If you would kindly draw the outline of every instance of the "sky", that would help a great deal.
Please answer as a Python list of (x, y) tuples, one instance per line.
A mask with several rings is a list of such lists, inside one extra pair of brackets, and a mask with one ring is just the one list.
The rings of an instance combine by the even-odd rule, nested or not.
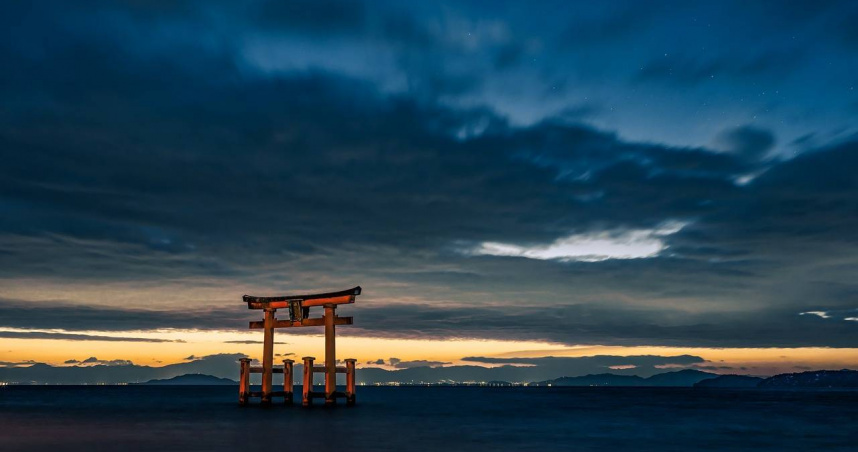
[[(569, 373), (653, 372), (654, 366), (761, 375), (821, 368), (858, 368), (858, 31), (858, 3), (843, 1), (622, 1), (362, 2), (340, 1), (35, 1), (0, 5), (0, 358), (0, 366), (170, 365), (214, 357), (259, 356), (261, 335), (245, 322), (261, 318), (240, 301), (243, 294), (263, 296), (364, 288), (356, 303), (339, 310), (356, 321), (338, 330), (338, 356), (357, 358), (363, 367), (531, 364), (547, 357), (567, 358)], [(280, 356), (322, 355), (320, 331), (277, 332)]]

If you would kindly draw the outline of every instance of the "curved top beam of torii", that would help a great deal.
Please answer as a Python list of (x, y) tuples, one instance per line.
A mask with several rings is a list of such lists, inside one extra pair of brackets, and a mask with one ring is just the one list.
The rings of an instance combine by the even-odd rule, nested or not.
[(345, 304), (354, 303), (356, 296), (361, 294), (361, 287), (357, 286), (350, 289), (335, 292), (301, 295), (295, 295), (263, 297), (244, 295), (242, 300), (247, 303), (249, 309), (284, 308), (288, 308), (291, 302), (300, 300), (303, 307), (318, 306), (322, 306), (328, 304)]

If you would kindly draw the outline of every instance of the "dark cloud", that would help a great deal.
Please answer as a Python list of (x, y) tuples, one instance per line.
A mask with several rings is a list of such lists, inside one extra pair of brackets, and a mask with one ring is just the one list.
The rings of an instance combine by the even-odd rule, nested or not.
[(753, 160), (763, 158), (772, 149), (775, 144), (775, 138), (770, 131), (750, 126), (741, 126), (724, 131), (716, 137), (715, 145), (726, 151), (737, 155), (743, 158)]
[(580, 122), (583, 120), (589, 119), (605, 111), (604, 107), (591, 103), (586, 103), (565, 108), (557, 114), (558, 117), (571, 122), (576, 123)]
[(134, 364), (129, 360), (116, 359), (112, 360), (102, 360), (95, 357), (90, 357), (79, 362), (79, 364), (86, 365), (116, 366), (131, 366)]
[(309, 34), (319, 37), (324, 37), (339, 33), (355, 33), (361, 31), (366, 22), (366, 10), (361, 1), (341, 0), (323, 0), (319, 1), (301, 0), (296, 1), (292, 0), (287, 2), (271, 1), (256, 2), (253, 15), (253, 22), (273, 32), (304, 34)]
[(451, 364), (450, 362), (446, 362), (426, 360), (418, 360), (408, 361), (396, 360), (395, 364), (393, 361), (396, 358), (391, 358), (391, 366), (397, 369), (407, 369), (421, 367), (437, 367)]
[(659, 55), (642, 67), (636, 77), (637, 82), (658, 82), (678, 86), (696, 85), (704, 83), (721, 83), (721, 77), (744, 79), (752, 78), (759, 75), (768, 75), (772, 74), (783, 75), (794, 69), (800, 61), (800, 55), (793, 53), (773, 54), (756, 55), (743, 60), (728, 55), (714, 58), (686, 57), (674, 55)]
[[(49, 9), (11, 5), (0, 20), (13, 38), (0, 42), (0, 98), (0, 267), (4, 268), (0, 326), (21, 329), (131, 331), (163, 328), (243, 330), (258, 315), (229, 305), (238, 293), (213, 301), (192, 292), (213, 279), (271, 292), (362, 284), (367, 290), (350, 334), (390, 337), (529, 339), (576, 343), (736, 346), (855, 346), (854, 322), (798, 315), (808, 311), (839, 311), (855, 308), (856, 219), (858, 144), (851, 140), (831, 145), (815, 126), (847, 123), (850, 116), (829, 117), (848, 104), (845, 82), (816, 83), (822, 71), (839, 81), (849, 59), (826, 71), (813, 70), (814, 52), (794, 53), (793, 39), (831, 41), (812, 27), (849, 5), (836, 4), (802, 14), (769, 14), (791, 8), (661, 4), (572, 7), (550, 15), (516, 14), (508, 4), (487, 16), (478, 6), (416, 9), (353, 3), (255, 3), (243, 11), (220, 3), (94, 4), (86, 10), (61, 1)], [(683, 222), (682, 230), (662, 237), (664, 248), (657, 257), (583, 263), (475, 255), (463, 252), (485, 242), (538, 247), (577, 233), (622, 237), (624, 232), (653, 230), (668, 221)], [(182, 292), (120, 306), (107, 299), (43, 306), (26, 281), (132, 282), (153, 288), (171, 280)], [(778, 114), (752, 123), (748, 112), (766, 110), (779, 90), (790, 93), (793, 104), (819, 113), (786, 132)], [(522, 122), (527, 100), (547, 91), (546, 80), (562, 80), (575, 99), (538, 97), (540, 106)], [(2, 336), (90, 340), (138, 340), (68, 333), (2, 332)], [(724, 131), (716, 140), (726, 153), (704, 146), (728, 121), (699, 119), (709, 108), (746, 125)], [(627, 84), (637, 76), (647, 80), (680, 79), (679, 102), (655, 84)], [(799, 155), (772, 156), (776, 140), (806, 144)], [(659, 139), (629, 138), (634, 130), (653, 130)], [(685, 130), (713, 130), (687, 140)], [(604, 129), (579, 123), (597, 117)], [(799, 86), (819, 86), (813, 97)]]
[(834, 35), (840, 38), (842, 42), (848, 49), (853, 50), (858, 49), (858, 33), (854, 26), (855, 21), (858, 20), (858, 8), (853, 8), (853, 10), (844, 14), (839, 14), (837, 18), (834, 22)]
[(692, 366), (705, 362), (701, 357), (689, 355), (669, 356), (643, 355), (622, 357), (603, 355), (582, 357), (550, 357), (528, 358), (499, 358), (477, 357), (464, 357), (463, 361), (487, 364), (511, 364), (535, 366), (544, 374), (549, 374), (567, 376), (576, 376), (588, 374), (610, 373), (630, 375), (647, 376), (661, 372), (661, 368), (666, 366), (679, 368)]
[(0, 367), (9, 367), (28, 366), (34, 364), (36, 364), (36, 361), (32, 360), (25, 360), (23, 361), (12, 362), (8, 361), (0, 361)]
[(710, 366), (698, 365), (693, 368), (705, 371), (725, 371), (734, 370), (738, 369), (736, 367), (726, 366)]
[[(787, 310), (765, 310), (720, 314), (702, 312), (698, 315), (677, 316), (671, 309), (634, 309), (616, 306), (582, 305), (532, 305), (525, 307), (483, 308), (467, 307), (445, 308), (411, 304), (397, 307), (363, 308), (356, 315), (355, 326), (340, 333), (397, 338), (423, 339), (471, 338), (532, 340), (571, 344), (593, 343), (609, 345), (634, 345), (639, 344), (677, 346), (726, 347), (794, 347), (818, 345), (837, 347), (855, 347), (854, 325), (842, 319), (821, 319), (815, 316), (802, 316)], [(528, 311), (545, 313), (541, 315), (528, 315)]]
[(607, 42), (624, 41), (635, 33), (640, 33), (651, 25), (654, 18), (663, 13), (666, 6), (666, 2), (652, 2), (648, 4), (643, 4), (636, 2), (619, 2), (608, 7), (603, 12), (596, 8), (594, 14), (580, 14), (572, 17), (567, 29), (563, 35), (563, 44), (575, 48), (588, 47)]
[[(814, 315), (799, 315), (798, 308), (759, 306), (749, 315), (745, 311), (715, 314), (704, 310), (697, 314), (676, 315), (673, 308), (631, 308), (603, 298), (601, 303), (580, 304), (577, 298), (557, 299), (551, 304), (496, 308), (481, 306), (436, 306), (421, 304), (366, 306), (354, 311), (355, 326), (340, 329), (340, 335), (397, 338), (429, 338), (440, 339), (463, 338), (534, 340), (567, 344), (594, 343), (613, 345), (733, 346), (774, 347), (815, 346), (852, 347), (856, 346), (852, 323), (844, 319), (855, 315), (852, 309), (828, 310), (825, 318)], [(229, 319), (232, 310), (199, 312), (190, 320), (184, 311), (141, 311), (107, 308), (80, 308), (81, 315), (76, 315), (78, 307), (55, 305), (54, 316), (42, 315), (37, 322), (33, 314), (37, 309), (23, 309), (20, 304), (0, 304), (0, 312), (16, 312), (17, 316), (2, 317), (7, 323), (1, 326), (21, 327), (14, 320), (21, 319), (36, 328), (98, 330), (174, 328), (203, 328), (245, 331), (246, 321)], [(525, 273), (508, 277), (509, 298), (496, 300), (513, 306), (522, 295), (517, 278), (527, 280), (540, 273), (549, 281), (562, 275), (583, 281), (598, 279), (600, 273), (612, 275), (624, 267), (609, 263), (600, 264), (586, 263), (571, 267), (538, 261), (514, 266), (516, 271)], [(638, 283), (627, 286), (634, 292), (670, 300), (684, 300), (688, 293), (671, 293), (675, 288), (663, 282), (644, 284), (652, 278), (644, 273)], [(663, 272), (693, 265), (692, 261), (673, 258), (660, 261), (666, 267), (653, 269), (653, 262), (634, 262), (627, 272)], [(713, 279), (711, 295), (729, 299), (743, 292), (743, 287), (715, 289), (725, 283)], [(47, 337), (82, 336), (68, 333), (50, 333)], [(392, 357), (388, 362), (395, 368), (401, 361)], [(431, 283), (447, 280), (434, 277), (423, 281)], [(735, 280), (737, 275), (727, 273), (724, 281)], [(547, 313), (542, 315), (526, 315), (530, 311)], [(229, 343), (260, 343), (253, 340)], [(578, 297), (594, 296), (583, 291)], [(105, 336), (106, 340), (127, 340)], [(612, 276), (604, 284), (611, 284)]]
[(181, 340), (173, 340), (150, 338), (98, 335), (65, 333), (34, 331), (0, 331), (0, 337), (16, 339), (45, 339), (60, 340), (83, 341), (123, 342), (148, 342), (153, 343), (176, 342), (185, 342)]
[(510, 43), (503, 46), (496, 52), (494, 63), (495, 68), (499, 70), (506, 70), (519, 65), (524, 57), (525, 49), (520, 43)]
[[(243, 317), (250, 317), (247, 310), (213, 310), (199, 311), (194, 314), (178, 310), (168, 311), (141, 310), (109, 307), (82, 306), (68, 303), (56, 303), (49, 309), (45, 309), (36, 304), (17, 301), (0, 300), (0, 326), (11, 328), (52, 329), (87, 331), (97, 330), (104, 331), (149, 330), (163, 328), (186, 329), (246, 329), (247, 324)], [(123, 338), (77, 334), (84, 341), (88, 336), (92, 340), (135, 340), (153, 342), (170, 342), (161, 339)], [(49, 337), (64, 338), (62, 333), (20, 332), (20, 337)], [(0, 334), (11, 334), (14, 332), (0, 332)]]
[(688, 365), (703, 362), (702, 358), (690, 355), (667, 356), (649, 355), (631, 356), (620, 358), (616, 356), (609, 356), (597, 355), (599, 356), (577, 357), (547, 357), (525, 358), (518, 357), (506, 358), (484, 357), (465, 357), (461, 360), (491, 364), (517, 364), (540, 365), (554, 365), (558, 363), (586, 362), (599, 363), (605, 367), (623, 365), (627, 365), (642, 366), (647, 365), (651, 366), (664, 365)]

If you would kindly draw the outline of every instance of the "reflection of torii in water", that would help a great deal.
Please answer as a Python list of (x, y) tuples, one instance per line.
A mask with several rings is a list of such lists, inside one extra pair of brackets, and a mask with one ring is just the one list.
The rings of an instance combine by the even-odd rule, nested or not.
[[(355, 404), (355, 359), (345, 359), (346, 367), (337, 367), (335, 353), (335, 325), (352, 325), (353, 317), (339, 317), (335, 315), (336, 305), (354, 303), (356, 296), (361, 294), (360, 286), (337, 292), (305, 295), (270, 297), (243, 296), (243, 301), (247, 303), (248, 309), (262, 309), (264, 313), (264, 320), (250, 322), (250, 329), (264, 329), (262, 367), (251, 367), (249, 358), (241, 358), (241, 368), (239, 401), (241, 405), (245, 405), (249, 397), (259, 396), (263, 405), (270, 405), (272, 396), (283, 396), (287, 404), (292, 402), (293, 377), (292, 372), (293, 360), (285, 359), (283, 368), (274, 368), (273, 359), (274, 329), (325, 325), (325, 366), (314, 367), (314, 357), (304, 357), (303, 390), (302, 405), (307, 406), (312, 404), (312, 398), (325, 398), (325, 405), (334, 405), (337, 397), (345, 397), (348, 405)], [(325, 393), (312, 391), (313, 373), (325, 373)], [(250, 373), (262, 373), (262, 391), (258, 393), (250, 391)], [(284, 373), (284, 391), (272, 392), (272, 373)], [(346, 373), (346, 393), (336, 391), (336, 373)], [(309, 318), (310, 307), (323, 306), (325, 311), (324, 316), (319, 318)], [(277, 309), (288, 309), (290, 320), (277, 320), (275, 314)]]

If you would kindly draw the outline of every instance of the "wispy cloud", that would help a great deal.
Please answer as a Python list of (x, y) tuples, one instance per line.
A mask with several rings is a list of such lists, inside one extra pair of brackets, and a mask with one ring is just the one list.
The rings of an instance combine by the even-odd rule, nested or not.
[[(227, 341), (223, 341), (223, 343), (230, 344), (262, 344), (263, 342), (264, 341), (254, 340), (231, 340)], [(281, 342), (275, 341), (274, 344), (283, 345), (288, 345), (288, 343), (286, 342)]]
[(611, 259), (634, 259), (656, 257), (666, 249), (665, 237), (680, 231), (686, 223), (671, 221), (653, 229), (640, 229), (620, 231), (601, 231), (582, 234), (576, 234), (558, 239), (547, 245), (522, 246), (495, 242), (485, 242), (465, 252), (475, 255), (510, 256), (546, 260), (596, 262)]
[(13, 331), (5, 330), (0, 332), (0, 337), (15, 339), (43, 339), (58, 340), (81, 341), (125, 342), (147, 342), (151, 343), (184, 342), (183, 340), (176, 340), (153, 338), (118, 336), (97, 335), (59, 332), (33, 331)]
[[(402, 360), (398, 358), (392, 357), (388, 359), (388, 365), (393, 368), (398, 369), (407, 369), (419, 367), (438, 367), (451, 364), (450, 362), (435, 361), (429, 360)], [(382, 365), (385, 364), (383, 358), (370, 363)]]
[(133, 365), (132, 361), (128, 360), (119, 359), (107, 360), (98, 359), (97, 357), (90, 357), (83, 360), (72, 359), (64, 361), (64, 364), (70, 364), (86, 366), (87, 365), (117, 366), (129, 366)]
[(831, 318), (831, 317), (827, 312), (823, 311), (806, 311), (808, 312), (803, 312), (798, 315), (811, 315), (826, 319)]
[(32, 360), (25, 360), (23, 361), (16, 361), (12, 362), (8, 361), (0, 361), (0, 367), (10, 367), (29, 366), (37, 363), (36, 361)]

